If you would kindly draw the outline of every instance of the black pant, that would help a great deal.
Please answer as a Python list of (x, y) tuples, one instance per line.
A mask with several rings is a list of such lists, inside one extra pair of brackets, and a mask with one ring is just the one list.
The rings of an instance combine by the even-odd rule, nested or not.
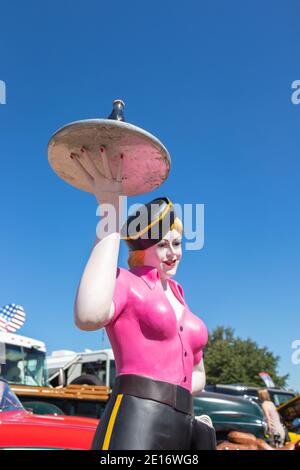
[(94, 437), (92, 446), (92, 450), (211, 450), (216, 448), (215, 430), (196, 420), (193, 415), (178, 410), (164, 403), (123, 393), (120, 387), (116, 386), (107, 405)]

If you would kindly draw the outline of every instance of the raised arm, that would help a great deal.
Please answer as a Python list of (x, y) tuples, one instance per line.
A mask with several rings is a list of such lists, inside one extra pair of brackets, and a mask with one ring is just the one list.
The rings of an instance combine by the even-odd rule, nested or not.
[(74, 307), (74, 317), (76, 326), (83, 330), (94, 330), (102, 328), (112, 317), (114, 313), (114, 305), (112, 301), (114, 291), (119, 251), (120, 241), (119, 213), (122, 208), (123, 196), (121, 196), (122, 166), (123, 161), (121, 156), (117, 172), (116, 179), (113, 178), (104, 147), (100, 149), (100, 157), (102, 159), (105, 176), (101, 175), (86, 149), (82, 148), (80, 156), (73, 153), (71, 157), (78, 169), (84, 177), (88, 179), (100, 206), (100, 211), (105, 208), (104, 204), (109, 204), (114, 207), (117, 222), (116, 227), (110, 231), (97, 230), (97, 236), (88, 259), (78, 286)]

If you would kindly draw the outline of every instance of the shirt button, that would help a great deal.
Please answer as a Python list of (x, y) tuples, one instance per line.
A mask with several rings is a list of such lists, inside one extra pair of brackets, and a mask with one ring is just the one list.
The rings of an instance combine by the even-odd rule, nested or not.
[(185, 358), (187, 356), (187, 352), (185, 350), (184, 354)]
[(183, 380), (183, 382), (186, 382), (187, 378), (186, 379), (186, 375)]
[(183, 327), (181, 325), (180, 327), (180, 331), (183, 331)]

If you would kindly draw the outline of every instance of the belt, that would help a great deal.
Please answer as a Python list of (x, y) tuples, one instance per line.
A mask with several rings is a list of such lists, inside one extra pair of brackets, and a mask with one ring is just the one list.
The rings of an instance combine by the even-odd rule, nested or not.
[(152, 379), (147, 377), (131, 374), (125, 374), (116, 377), (114, 388), (114, 392), (132, 395), (141, 398), (153, 400), (170, 406), (177, 410), (187, 414), (193, 415), (193, 401), (191, 393), (186, 389), (178, 385), (162, 381)]

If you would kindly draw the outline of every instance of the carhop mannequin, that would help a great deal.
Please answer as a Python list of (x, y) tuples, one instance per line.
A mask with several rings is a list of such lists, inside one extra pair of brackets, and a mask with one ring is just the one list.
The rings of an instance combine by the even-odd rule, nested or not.
[[(151, 201), (130, 217), (123, 226), (95, 241), (79, 285), (74, 308), (76, 325), (83, 330), (96, 330), (105, 327), (115, 356), (117, 376), (113, 391), (93, 440), (92, 449), (115, 450), (177, 450), (215, 449), (215, 429), (194, 418), (192, 396), (205, 387), (205, 374), (202, 353), (207, 341), (207, 330), (203, 322), (191, 312), (185, 301), (182, 286), (172, 279), (182, 256), (181, 245), (182, 227), (175, 214), (172, 202), (166, 197)], [(120, 158), (116, 180), (110, 176), (108, 159), (105, 166), (107, 170), (106, 176), (93, 172), (94, 193), (100, 205), (104, 203), (113, 205), (118, 218), (122, 202), (121, 188), (122, 158)], [(127, 243), (131, 258), (138, 254), (140, 261), (128, 270), (117, 266), (121, 238)], [(78, 171), (86, 158), (91, 164), (89, 153), (83, 148), (80, 160), (73, 156)], [(110, 182), (105, 188), (106, 180)]]
[[(168, 151), (158, 139), (144, 130), (124, 121), (124, 101), (115, 99), (113, 113), (106, 119), (89, 119), (68, 124), (54, 133), (48, 144), (48, 156), (51, 167), (61, 178), (77, 188), (94, 194), (100, 206), (100, 214), (106, 213), (106, 208), (114, 209), (107, 216), (113, 216), (116, 223), (108, 226), (108, 230), (99, 230), (81, 278), (77, 291), (74, 308), (75, 322), (78, 328), (87, 331), (106, 329), (115, 357), (117, 375), (114, 387), (94, 437), (92, 449), (101, 450), (189, 450), (212, 449), (216, 448), (215, 433), (208, 417), (194, 418), (192, 395), (200, 392), (205, 387), (205, 372), (202, 355), (207, 341), (207, 330), (200, 318), (192, 313), (185, 301), (182, 286), (173, 279), (182, 255), (181, 243), (183, 230), (181, 221), (177, 218), (172, 202), (166, 197), (158, 198), (143, 206), (130, 216), (122, 227), (120, 222), (124, 197), (143, 194), (158, 188), (169, 175), (171, 160)], [(121, 238), (125, 241), (129, 249), (128, 270), (117, 266)], [(104, 225), (104, 216), (99, 223), (101, 229)]]

